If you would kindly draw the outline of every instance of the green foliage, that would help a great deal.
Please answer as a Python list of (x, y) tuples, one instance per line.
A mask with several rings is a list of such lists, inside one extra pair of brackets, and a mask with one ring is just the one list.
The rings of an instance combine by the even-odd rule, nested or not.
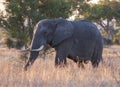
[[(120, 2), (107, 0), (102, 1), (98, 4), (87, 4), (89, 3), (87, 2), (91, 0), (12, 0), (13, 1), (6, 0), (9, 1), (6, 7), (7, 15), (6, 17), (3, 17), (2, 12), (0, 15), (0, 26), (4, 27), (9, 33), (13, 39), (14, 37), (24, 43), (30, 43), (33, 35), (33, 30), (35, 25), (39, 20), (44, 19), (58, 18), (59, 17), (68, 18), (71, 12), (77, 9), (79, 11), (79, 15), (83, 15), (85, 17), (83, 18), (89, 19), (96, 22), (104, 28), (105, 32), (104, 32), (106, 37), (107, 36), (109, 29), (108, 30), (110, 21), (114, 18), (119, 24), (120, 22)], [(106, 25), (102, 23), (101, 22), (106, 19), (108, 21), (107, 25)]]
[[(101, 6), (99, 5), (92, 5), (94, 6), (89, 7), (91, 6), (87, 7), (87, 11), (85, 13), (83, 12), (84, 13), (84, 17), (90, 20), (97, 20), (101, 19), (102, 15), (103, 15), (103, 11)], [(83, 11), (84, 11), (84, 10), (83, 9)]]
[(118, 44), (120, 44), (120, 29), (118, 31), (117, 29), (114, 35), (113, 42), (113, 43)]
[(71, 0), (11, 0), (13, 1), (9, 1), (7, 6), (6, 7), (7, 14), (8, 14), (6, 18), (3, 18), (3, 14), (1, 17), (0, 15), (1, 26), (5, 28), (10, 34), (12, 38), (15, 38), (20, 40), (25, 43), (30, 42), (30, 41), (32, 38), (33, 34), (33, 30), (36, 23), (42, 19), (51, 18), (56, 18), (60, 17), (67, 18), (69, 16), (71, 5)]
[(116, 20), (119, 19), (120, 19), (120, 2), (116, 1), (111, 1), (107, 0), (106, 2), (103, 2), (103, 8), (104, 14), (103, 14), (105, 18), (107, 18), (111, 20), (111, 19), (115, 18)]
[(70, 12), (71, 4), (71, 2), (69, 1), (65, 2), (65, 0), (45, 0), (47, 1), (43, 3), (41, 7), (42, 9), (41, 13), (43, 13), (46, 18), (56, 18), (60, 17), (67, 18)]
[(7, 38), (5, 42), (5, 43), (10, 50), (10, 48), (14, 48), (14, 47), (18, 49), (21, 49), (19, 48), (25, 44), (25, 43), (20, 40), (17, 39)]
[(114, 18), (116, 19), (120, 19), (120, 2), (115, 1), (111, 1), (107, 0), (107, 1), (102, 2), (98, 4), (94, 4), (92, 5), (88, 4), (87, 8), (85, 4), (83, 9), (82, 9), (84, 17), (88, 19), (97, 21), (102, 19), (102, 20), (106, 19), (111, 20)]

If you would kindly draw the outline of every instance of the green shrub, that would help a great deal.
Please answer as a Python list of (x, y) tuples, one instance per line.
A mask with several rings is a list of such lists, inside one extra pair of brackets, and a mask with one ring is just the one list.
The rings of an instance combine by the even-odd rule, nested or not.
[(16, 39), (11, 38), (7, 38), (5, 42), (8, 48), (10, 49), (11, 48), (15, 48), (20, 49), (25, 43), (23, 41)]
[(113, 43), (115, 44), (119, 44), (120, 46), (120, 29), (116, 30), (116, 31), (113, 38)]

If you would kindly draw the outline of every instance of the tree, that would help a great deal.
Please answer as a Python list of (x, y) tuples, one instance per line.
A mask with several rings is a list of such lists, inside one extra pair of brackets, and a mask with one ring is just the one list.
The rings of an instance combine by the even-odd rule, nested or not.
[(16, 38), (25, 43), (26, 43), (32, 40), (33, 32), (34, 27), (36, 23), (42, 19), (51, 18), (55, 18), (60, 17), (67, 18), (69, 16), (71, 5), (71, 0), (7, 0), (6, 10), (7, 14), (6, 18), (5, 16), (4, 18), (2, 14), (0, 17), (1, 25), (3, 27), (10, 33), (11, 37)]
[(83, 15), (85, 19), (87, 19), (91, 20), (95, 22), (102, 27), (102, 28), (107, 34), (109, 39), (112, 39), (113, 38), (114, 30), (115, 30), (114, 27), (113, 19), (118, 22), (120, 21), (120, 2), (116, 1), (112, 0), (114, 1), (108, 0), (104, 0), (103, 2), (103, 0), (97, 4), (90, 4), (87, 2), (83, 2), (85, 3), (79, 4), (78, 12), (79, 10), (79, 15)]

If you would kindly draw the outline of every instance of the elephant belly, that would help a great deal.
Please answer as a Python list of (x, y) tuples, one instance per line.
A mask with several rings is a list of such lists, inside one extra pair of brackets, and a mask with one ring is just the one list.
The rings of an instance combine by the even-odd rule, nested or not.
[(74, 59), (78, 58), (84, 60), (90, 60), (92, 56), (95, 49), (95, 44), (93, 40), (93, 42), (89, 41), (85, 42), (87, 41), (80, 41), (79, 39), (79, 41), (73, 44), (71, 52), (70, 51), (69, 56), (72, 58), (76, 58)]
[(68, 55), (68, 58), (74, 60), (74, 61), (81, 60), (91, 60), (91, 54), (84, 53), (76, 52), (75, 51)]

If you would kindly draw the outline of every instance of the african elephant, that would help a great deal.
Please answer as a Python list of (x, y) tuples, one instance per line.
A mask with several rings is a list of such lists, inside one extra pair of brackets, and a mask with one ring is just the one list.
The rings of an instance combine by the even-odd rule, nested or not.
[(38, 56), (39, 52), (40, 51), (47, 45), (49, 45), (54, 48), (55, 48), (56, 54), (55, 60), (55, 64), (56, 66), (62, 64), (66, 64), (67, 62), (66, 58), (69, 58), (77, 62), (81, 63), (81, 61), (91, 61), (93, 67), (97, 67), (99, 64), (100, 60), (102, 60), (102, 52), (103, 48), (102, 37), (99, 31), (96, 26), (91, 22), (87, 20), (73, 21), (69, 21), (65, 19), (61, 18), (57, 18), (59, 19), (49, 19), (43, 20), (37, 23), (35, 27), (33, 39), (31, 45), (32, 46), (28, 49), (25, 50), (30, 51), (30, 56), (24, 68), (27, 70), (27, 67), (33, 63)]

